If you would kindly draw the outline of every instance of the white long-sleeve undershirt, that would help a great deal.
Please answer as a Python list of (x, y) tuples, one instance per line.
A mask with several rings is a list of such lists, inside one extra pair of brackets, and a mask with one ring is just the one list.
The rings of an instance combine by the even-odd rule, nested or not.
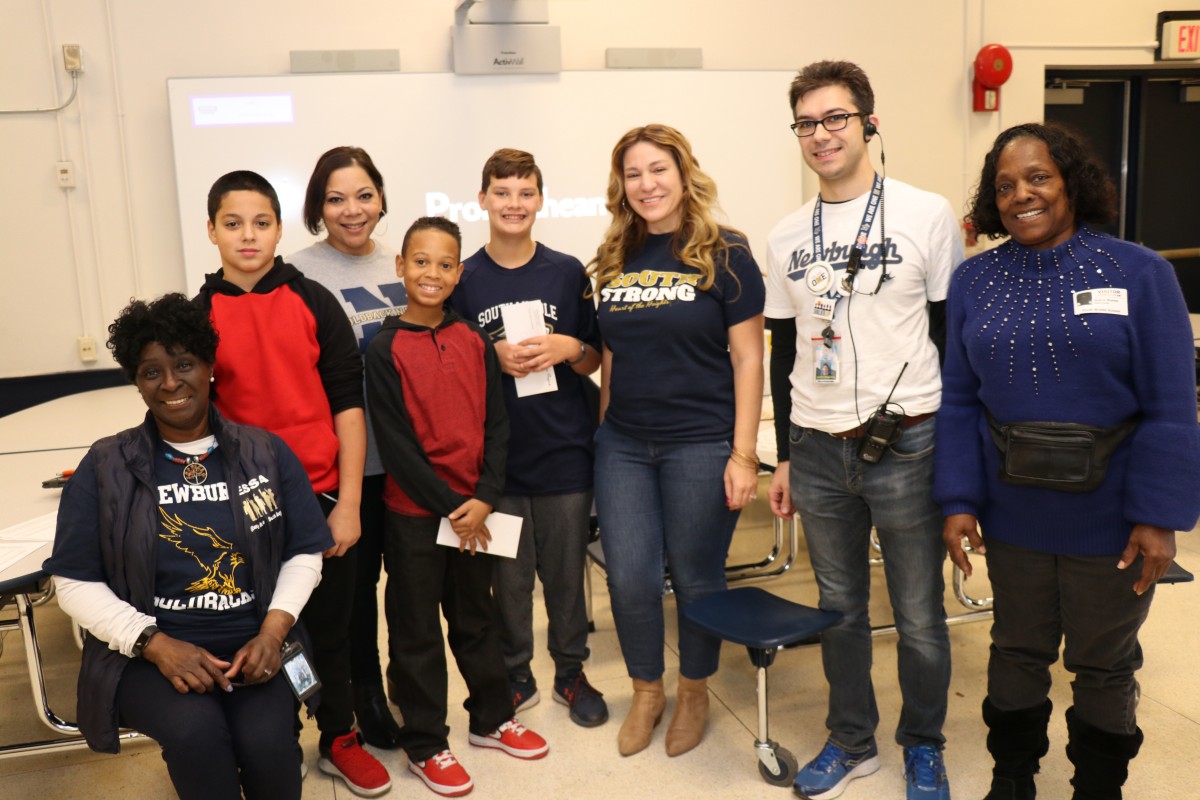
[[(108, 585), (102, 582), (76, 580), (56, 575), (54, 579), (60, 608), (93, 635), (124, 655), (132, 657), (132, 648), (142, 631), (148, 626), (156, 623), (156, 617), (141, 612), (117, 596)], [(322, 555), (318, 554), (298, 554), (281, 565), (274, 593), (268, 610), (283, 610), (296, 619), (321, 577)]]

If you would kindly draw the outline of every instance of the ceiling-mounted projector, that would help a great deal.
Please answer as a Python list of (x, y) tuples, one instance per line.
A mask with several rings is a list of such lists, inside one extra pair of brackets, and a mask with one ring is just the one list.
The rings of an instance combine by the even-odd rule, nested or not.
[(462, 0), (456, 8), (456, 24), (452, 27), (453, 41), (454, 71), (459, 74), (556, 73), (561, 71), (561, 34), (559, 26), (548, 26), (548, 2), (543, 0)]

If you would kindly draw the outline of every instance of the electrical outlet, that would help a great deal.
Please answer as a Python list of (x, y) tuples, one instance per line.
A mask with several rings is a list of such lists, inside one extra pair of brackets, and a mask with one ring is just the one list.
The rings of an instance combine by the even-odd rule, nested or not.
[(79, 359), (84, 363), (93, 363), (97, 361), (96, 343), (94, 337), (89, 335), (79, 336), (77, 340)]
[(81, 46), (77, 44), (62, 45), (65, 70), (69, 72), (78, 73), (83, 71), (82, 62)]
[(60, 161), (55, 164), (56, 178), (58, 186), (63, 189), (71, 189), (76, 187), (76, 182), (73, 162), (69, 161)]

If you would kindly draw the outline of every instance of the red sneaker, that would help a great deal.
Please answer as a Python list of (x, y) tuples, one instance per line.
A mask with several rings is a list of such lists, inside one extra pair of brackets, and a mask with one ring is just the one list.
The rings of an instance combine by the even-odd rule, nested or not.
[(473, 790), (473, 781), (448, 748), (423, 761), (410, 761), (407, 769), (419, 778), (434, 792), (444, 796), (453, 797), (465, 795)]
[(388, 791), (391, 787), (390, 777), (385, 767), (373, 756), (362, 748), (360, 739), (357, 731), (352, 731), (333, 740), (329, 754), (322, 753), (318, 762), (319, 769), (326, 774), (336, 777), (340, 777), (354, 794), (364, 797), (375, 797)]
[(469, 734), (469, 743), (475, 746), (499, 749), (514, 757), (529, 760), (541, 758), (548, 753), (548, 745), (542, 737), (522, 726), (514, 716), (495, 731), (487, 735)]

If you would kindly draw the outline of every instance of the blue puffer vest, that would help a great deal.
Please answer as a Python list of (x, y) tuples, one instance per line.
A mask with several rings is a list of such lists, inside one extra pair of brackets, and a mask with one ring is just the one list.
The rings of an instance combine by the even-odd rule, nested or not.
[[(110, 587), (116, 595), (144, 613), (154, 614), (155, 542), (159, 516), (153, 464), (159, 450), (160, 437), (153, 416), (148, 412), (144, 424), (96, 442), (89, 451), (95, 462), (97, 508), (102, 556)], [(267, 523), (267, 529), (249, 536), (247, 517), (238, 508), (236, 487), (261, 474), (278, 486), (277, 440), (264, 430), (227, 421), (210, 405), (210, 428), (217, 441), (228, 483), (233, 516), (247, 545), (246, 557), (252, 567), (257, 608), (260, 618), (265, 617), (276, 583), (285, 546), (285, 527), (283, 518)], [(109, 648), (107, 643), (88, 635), (85, 639), (78, 689), (78, 725), (93, 751), (119, 753), (116, 693), (123, 670), (131, 659)]]

